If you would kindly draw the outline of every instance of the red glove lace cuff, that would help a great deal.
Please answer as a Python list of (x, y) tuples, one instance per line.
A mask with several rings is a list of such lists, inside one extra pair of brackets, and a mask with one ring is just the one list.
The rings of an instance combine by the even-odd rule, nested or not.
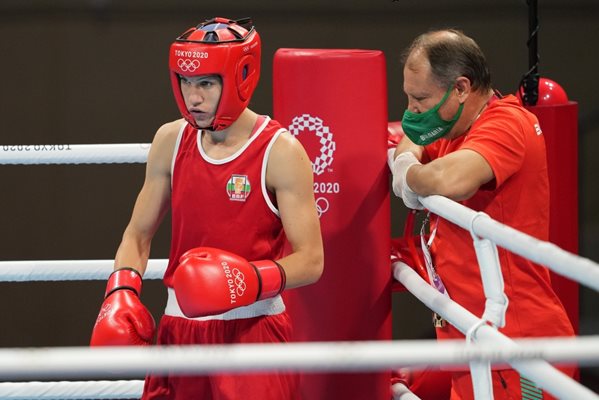
[(132, 290), (139, 296), (141, 292), (142, 283), (142, 279), (140, 273), (136, 270), (132, 268), (126, 268), (115, 270), (110, 276), (107, 285), (105, 295), (106, 299), (109, 295), (118, 290), (125, 289)]
[(258, 300), (274, 297), (279, 294), (284, 290), (286, 283), (286, 275), (284, 269), (279, 264), (272, 260), (261, 260), (259, 261), (255, 261), (251, 263), (256, 269), (258, 271), (259, 285), (259, 289), (257, 299)]

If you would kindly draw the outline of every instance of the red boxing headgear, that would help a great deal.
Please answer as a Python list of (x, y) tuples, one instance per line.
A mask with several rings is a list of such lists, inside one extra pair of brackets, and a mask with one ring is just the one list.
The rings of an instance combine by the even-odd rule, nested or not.
[(261, 42), (258, 34), (249, 18), (234, 20), (217, 17), (189, 29), (176, 39), (170, 48), (169, 65), (172, 86), (176, 102), (183, 117), (194, 127), (198, 128), (197, 123), (186, 107), (181, 91), (179, 75), (190, 76), (217, 75), (222, 79), (222, 93), (213, 123), (209, 130), (223, 130), (230, 126), (247, 106), (259, 79), (260, 73)]

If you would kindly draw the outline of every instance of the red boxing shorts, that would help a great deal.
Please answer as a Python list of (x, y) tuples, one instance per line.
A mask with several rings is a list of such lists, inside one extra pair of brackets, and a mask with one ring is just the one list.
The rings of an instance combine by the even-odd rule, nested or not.
[[(299, 376), (294, 374), (262, 373), (239, 374), (239, 373), (229, 375), (189, 376), (150, 376), (146, 377), (142, 400), (157, 399), (182, 400), (194, 399), (211, 400), (299, 400)], [(166, 315), (162, 317), (158, 332), (157, 345), (256, 343), (274, 343), (287, 342), (291, 336), (291, 324), (287, 312), (278, 314), (239, 319), (227, 320), (213, 319), (200, 321)]]

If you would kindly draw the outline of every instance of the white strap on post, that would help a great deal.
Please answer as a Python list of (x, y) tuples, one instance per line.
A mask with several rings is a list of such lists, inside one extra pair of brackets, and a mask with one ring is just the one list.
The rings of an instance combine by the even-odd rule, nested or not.
[[(491, 363), (487, 360), (473, 360), (469, 362), (469, 366), (471, 373), (471, 378), (473, 386), (474, 399), (494, 400), (493, 394), (491, 370)], [(483, 326), (487, 326), (486, 321), (481, 319), (467, 330), (466, 335), (466, 341), (467, 345), (471, 345), (475, 343), (476, 334), (479, 328)]]
[(416, 395), (409, 390), (404, 384), (400, 383), (395, 383), (391, 388), (392, 392), (393, 400), (421, 400), (421, 398)]
[(478, 400), (493, 400), (494, 398), (492, 386), (491, 367), (489, 362), (479, 361), (473, 361), (469, 363), (473, 388), (474, 398)]
[(480, 270), (484, 293), (486, 298), (485, 307), (482, 319), (490, 322), (493, 326), (501, 328), (505, 326), (505, 317), (508, 305), (508, 298), (504, 292), (504, 282), (497, 250), (496, 246), (491, 240), (484, 238), (479, 238), (474, 232), (472, 227), (475, 220), (480, 217), (490, 218), (487, 214), (480, 212), (476, 212), (472, 217), (470, 221), (470, 232), (473, 239), (473, 243)]

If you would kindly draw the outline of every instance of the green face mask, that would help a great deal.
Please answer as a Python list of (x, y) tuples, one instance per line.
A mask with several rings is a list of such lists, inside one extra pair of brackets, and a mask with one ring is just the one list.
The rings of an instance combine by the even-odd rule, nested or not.
[(450, 87), (440, 102), (428, 111), (421, 113), (415, 113), (408, 110), (405, 111), (402, 120), (402, 127), (405, 133), (414, 144), (421, 145), (427, 145), (444, 136), (451, 130), (461, 115), (464, 104), (460, 104), (458, 111), (452, 119), (448, 121), (444, 120), (439, 116), (438, 111), (447, 99), (453, 87)]

